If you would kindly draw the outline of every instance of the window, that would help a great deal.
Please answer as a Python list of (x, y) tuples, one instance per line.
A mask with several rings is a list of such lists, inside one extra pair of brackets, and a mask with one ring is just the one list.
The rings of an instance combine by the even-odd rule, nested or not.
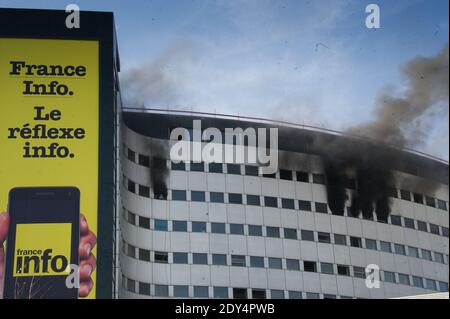
[(442, 210), (446, 210), (447, 212), (447, 205), (445, 201), (443, 200), (437, 199), (437, 207)]
[(280, 179), (287, 180), (292, 180), (292, 171), (288, 170), (281, 169), (280, 172)]
[(152, 159), (152, 164), (151, 166), (156, 169), (167, 169), (167, 163), (166, 159), (154, 157)]
[(443, 254), (435, 252), (434, 253), (434, 258), (435, 262), (444, 264), (444, 258)]
[(179, 163), (171, 162), (171, 170), (176, 171), (184, 171), (186, 170), (185, 163), (185, 162), (180, 161)]
[(271, 197), (265, 196), (264, 199), (264, 205), (267, 207), (278, 207), (277, 198), (275, 197)]
[(246, 165), (245, 168), (245, 175), (250, 176), (258, 176), (258, 167), (256, 166), (252, 166)]
[(431, 251), (423, 249), (421, 251), (422, 255), (422, 259), (429, 260), (427, 261), (432, 261), (432, 256)]
[(207, 298), (209, 295), (209, 291), (208, 286), (194, 286), (194, 297), (201, 298)]
[(129, 223), (133, 225), (135, 225), (136, 221), (136, 215), (133, 213), (128, 211), (128, 219), (127, 217), (128, 223)]
[(234, 234), (243, 235), (244, 233), (244, 225), (242, 224), (230, 224), (230, 234)]
[(408, 255), (411, 257), (419, 258), (419, 252), (418, 248), (414, 247), (408, 247)]
[(191, 191), (191, 201), (198, 202), (205, 202), (205, 192), (201, 191)]
[(282, 208), (287, 209), (295, 209), (294, 199), (293, 201), (293, 199), (289, 199), (283, 198), (281, 199), (282, 203)]
[(313, 174), (313, 183), (318, 184), (325, 184), (325, 175), (321, 174)]
[(366, 249), (375, 250), (377, 250), (377, 242), (375, 240), (369, 239), (366, 238), (365, 241)]
[(199, 222), (193, 221), (192, 224), (192, 232), (206, 232), (206, 222)]
[(329, 233), (322, 232), (318, 232), (318, 241), (322, 243), (331, 243), (331, 237)]
[(227, 164), (227, 173), (230, 174), (241, 175), (241, 166), (237, 164)]
[(154, 229), (158, 231), (167, 231), (167, 220), (154, 219)]
[(228, 288), (226, 287), (213, 287), (213, 290), (214, 298), (228, 299)]
[(423, 204), (423, 196), (422, 194), (414, 193), (413, 194), (413, 199), (415, 203)]
[(262, 226), (254, 225), (248, 225), (249, 235), (250, 236), (262, 236)]
[(366, 278), (365, 269), (364, 267), (353, 266), (353, 273), (354, 277), (359, 278), (365, 279)]
[(222, 163), (210, 163), (209, 166), (209, 172), (212, 173), (223, 173), (223, 167)]
[(263, 177), (268, 178), (274, 178), (275, 180), (276, 176), (276, 173), (271, 173), (273, 174), (263, 174)]
[(443, 227), (442, 228), (442, 236), (447, 237), (449, 237), (449, 228)]
[(128, 256), (134, 258), (136, 257), (136, 250), (134, 246), (128, 244)]
[(213, 265), (227, 265), (227, 256), (224, 254), (213, 254), (212, 257), (212, 261)]
[(356, 188), (356, 180), (352, 178), (346, 178), (345, 183), (345, 187), (349, 189), (355, 190)]
[(267, 237), (278, 238), (280, 237), (279, 227), (273, 227), (267, 226), (266, 229)]
[(426, 232), (428, 232), (427, 223), (422, 221), (417, 221), (418, 230)]
[(337, 271), (338, 275), (349, 276), (350, 276), (350, 267), (346, 265), (337, 265)]
[(411, 193), (408, 191), (404, 190), (400, 190), (401, 199), (409, 201), (411, 201)]
[(304, 271), (307, 272), (317, 272), (316, 266), (316, 262), (310, 261), (303, 261)]
[(300, 270), (300, 265), (299, 260), (295, 259), (286, 259), (286, 268), (289, 270)]
[(147, 283), (139, 282), (139, 294), (144, 295), (150, 296), (150, 287), (151, 287), (149, 283)]
[(405, 216), (404, 221), (405, 227), (413, 229), (415, 229), (415, 224), (413, 219), (407, 218)]
[(250, 267), (259, 268), (264, 268), (264, 257), (254, 256), (250, 256)]
[(147, 229), (150, 229), (150, 219), (145, 217), (139, 216), (139, 227)]
[(362, 248), (362, 242), (361, 238), (357, 237), (355, 237), (351, 236), (350, 239), (350, 245), (353, 247)]
[(190, 171), (197, 172), (204, 172), (204, 163), (202, 162), (191, 162), (190, 165)]
[(172, 200), (177, 201), (186, 201), (186, 191), (180, 190), (172, 190)]
[(150, 262), (150, 251), (145, 249), (139, 249), (139, 260)]
[(392, 188), (392, 187), (388, 189), (388, 196), (395, 198), (398, 198), (398, 192), (396, 188)]
[(426, 205), (432, 207), (436, 207), (435, 198), (427, 196), (426, 197)]
[(333, 268), (333, 264), (329, 263), (327, 263), (321, 262), (320, 265), (322, 274), (323, 273), (328, 274), (332, 274), (334, 273)]
[(207, 254), (205, 253), (193, 253), (193, 264), (201, 264), (206, 265), (208, 263), (207, 260)]
[(448, 292), (449, 290), (449, 288), (448, 283), (440, 281), (439, 282), (439, 291), (442, 292)]
[(247, 289), (243, 288), (233, 288), (233, 298), (236, 299), (247, 299)]
[(213, 233), (224, 234), (225, 232), (225, 224), (223, 223), (211, 223), (211, 232)]
[(187, 222), (185, 221), (172, 221), (172, 231), (177, 232), (187, 232)]
[(189, 293), (188, 292), (188, 286), (182, 285), (174, 285), (173, 290), (174, 288), (174, 297), (188, 297)]
[(312, 210), (311, 207), (311, 202), (302, 200), (300, 200), (298, 201), (299, 205), (299, 210), (307, 211), (311, 211)]
[(188, 264), (188, 253), (180, 252), (174, 252), (173, 255), (173, 263), (176, 264)]
[(323, 213), (327, 214), (328, 212), (328, 207), (326, 203), (320, 203), (316, 202), (315, 205), (315, 211), (319, 213)]
[(155, 285), (155, 296), (158, 297), (168, 297), (169, 295), (168, 290), (168, 286), (166, 285)]
[(432, 279), (427, 279), (429, 278), (425, 279), (426, 287), (426, 289), (433, 290), (435, 290), (436, 292), (437, 288), (436, 281)]
[(420, 277), (416, 276), (412, 276), (412, 278), (413, 286), (417, 288), (424, 288), (423, 279)]
[(319, 299), (320, 297), (319, 293), (306, 292), (306, 299)]
[(242, 194), (230, 193), (228, 195), (229, 203), (234, 204), (242, 204)]
[(271, 298), (274, 299), (284, 299), (284, 291), (282, 290), (273, 290), (272, 288), (271, 293)]
[(138, 159), (138, 164), (142, 166), (149, 167), (150, 165), (150, 160), (149, 156), (147, 156), (139, 154)]
[(146, 186), (140, 185), (139, 186), (139, 196), (141, 196), (149, 198), (150, 196), (150, 188)]
[(218, 192), (210, 192), (210, 202), (215, 203), (224, 203), (224, 193)]
[(337, 299), (336, 295), (330, 294), (324, 294), (324, 298), (322, 299)]
[(281, 258), (268, 257), (268, 262), (269, 268), (276, 269), (282, 269), (282, 262)]
[(313, 231), (305, 230), (301, 230), (301, 239), (307, 241), (314, 241), (314, 233)]
[(128, 152), (127, 156), (130, 161), (135, 162), (135, 152), (128, 148)]
[(289, 300), (290, 299), (302, 299), (302, 293), (297, 291), (288, 291)]
[(390, 216), (391, 222), (392, 225), (402, 226), (401, 217), (396, 215), (392, 215)]
[(384, 278), (384, 280), (385, 282), (396, 283), (395, 273), (393, 272), (385, 271), (383, 272)]
[(394, 246), (394, 250), (396, 254), (402, 255), (406, 255), (406, 253), (405, 246), (401, 244), (396, 244), (395, 242)]
[(260, 206), (260, 196), (254, 195), (246, 195), (247, 199), (247, 205), (258, 206)]
[(287, 239), (295, 239), (296, 241), (297, 237), (297, 233), (296, 229), (286, 228), (284, 228), (284, 238)]
[(245, 267), (246, 265), (245, 256), (243, 255), (231, 255), (231, 265), (234, 266), (241, 267)]
[(431, 224), (431, 223), (429, 224), (430, 228), (430, 232), (433, 234), (440, 235), (439, 226), (435, 224)]
[(347, 245), (347, 243), (346, 236), (344, 235), (338, 234), (334, 234), (334, 243), (337, 245)]
[(409, 286), (410, 284), (410, 280), (409, 275), (400, 273), (398, 275), (398, 279), (400, 284), (407, 285)]
[(262, 289), (252, 289), (252, 298), (255, 299), (265, 299), (266, 297), (266, 291)]
[(168, 253), (166, 252), (161, 252), (155, 251), (154, 254), (154, 259), (155, 263), (168, 263)]
[(127, 287), (129, 291), (134, 292), (135, 292), (136, 287), (136, 283), (135, 281), (131, 279), (127, 279)]
[(389, 242), (384, 241), (380, 241), (380, 249), (381, 251), (390, 253), (392, 252), (391, 243)]
[(131, 193), (135, 193), (135, 187), (136, 185), (133, 181), (129, 180), (128, 181), (128, 191), (133, 192)]

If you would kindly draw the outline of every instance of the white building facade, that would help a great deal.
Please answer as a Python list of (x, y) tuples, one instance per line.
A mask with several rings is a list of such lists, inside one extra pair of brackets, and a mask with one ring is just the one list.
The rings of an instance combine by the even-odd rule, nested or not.
[[(243, 120), (196, 114), (175, 116), (166, 112), (147, 113), (128, 111), (123, 114), (121, 164), (122, 170), (120, 232), (119, 298), (279, 298), (305, 299), (352, 298), (390, 298), (448, 291), (449, 269), (448, 163), (437, 163), (447, 171), (447, 183), (440, 181), (428, 192), (426, 186), (419, 191), (407, 185), (426, 185), (426, 178), (399, 171), (395, 173), (397, 183), (391, 196), (391, 213), (387, 222), (378, 221), (375, 212), (372, 218), (355, 217), (345, 211), (343, 215), (333, 215), (327, 204), (326, 179), (318, 156), (301, 150), (285, 149), (280, 145), (280, 158), (278, 170), (274, 176), (259, 176), (256, 165), (215, 163), (171, 163), (167, 150), (170, 130), (199, 117), (222, 126), (235, 122), (236, 127), (241, 125)], [(365, 267), (370, 264), (379, 265), (380, 288), (366, 287)], [(159, 174), (167, 190), (167, 196), (155, 196), (153, 174)], [(152, 169), (154, 158), (158, 158), (158, 167)], [(402, 179), (416, 182), (401, 184)], [(434, 164), (434, 159), (423, 159)], [(350, 197), (353, 190), (346, 189)]]

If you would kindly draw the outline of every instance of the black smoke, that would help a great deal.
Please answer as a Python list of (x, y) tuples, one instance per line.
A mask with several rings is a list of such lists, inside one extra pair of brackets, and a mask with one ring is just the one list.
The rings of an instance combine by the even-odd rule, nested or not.
[[(353, 135), (354, 139), (351, 143), (346, 139), (333, 139), (320, 137), (313, 141), (314, 146), (322, 156), (327, 183), (327, 194), (329, 207), (333, 214), (342, 215), (347, 200), (351, 201), (350, 215), (357, 216), (361, 214), (366, 218), (371, 218), (374, 211), (378, 220), (386, 220), (390, 213), (390, 191), (394, 186), (393, 169), (402, 165), (401, 160), (393, 148), (416, 147), (422, 145), (428, 134), (428, 126), (422, 123), (429, 123), (437, 113), (448, 113), (449, 87), (449, 49), (448, 44), (434, 57), (418, 57), (407, 63), (403, 71), (406, 89), (402, 97), (395, 96), (385, 89), (379, 96), (376, 106), (375, 119), (371, 122), (350, 129), (345, 132), (349, 136)], [(355, 188), (350, 199), (347, 192), (348, 182), (351, 177), (356, 180)], [(427, 190), (433, 191), (433, 186)], [(363, 136), (365, 140), (358, 138)]]
[(169, 171), (167, 167), (167, 163), (166, 159), (168, 154), (167, 145), (161, 141), (153, 140), (150, 147), (152, 155), (150, 161), (150, 177), (151, 185), (155, 199), (161, 199), (166, 200), (168, 195), (167, 179), (169, 174)]

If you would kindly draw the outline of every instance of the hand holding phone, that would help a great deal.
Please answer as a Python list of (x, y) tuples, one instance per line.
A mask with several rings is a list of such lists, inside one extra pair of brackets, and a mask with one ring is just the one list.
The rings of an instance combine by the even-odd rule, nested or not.
[[(80, 286), (78, 290), (78, 297), (87, 297), (92, 290), (93, 284), (91, 277), (92, 273), (96, 266), (96, 259), (92, 252), (92, 250), (96, 244), (96, 235), (91, 231), (89, 229), (87, 221), (83, 214), (80, 214), (80, 238), (78, 251), (80, 259)], [(0, 213), (0, 299), (3, 299), (3, 289), (5, 269), (5, 251), (3, 246), (8, 234), (10, 219), (8, 213)]]

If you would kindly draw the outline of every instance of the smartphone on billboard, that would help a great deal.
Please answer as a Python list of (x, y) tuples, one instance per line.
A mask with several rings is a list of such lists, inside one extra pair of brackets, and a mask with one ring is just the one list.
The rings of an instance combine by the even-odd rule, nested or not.
[(8, 211), (10, 216), (10, 225), (6, 245), (6, 258), (4, 282), (4, 298), (15, 299), (73, 299), (78, 297), (78, 289), (76, 284), (71, 280), (79, 264), (78, 247), (79, 243), (80, 203), (80, 191), (74, 187), (28, 187), (26, 188), (14, 188), (9, 193)]

